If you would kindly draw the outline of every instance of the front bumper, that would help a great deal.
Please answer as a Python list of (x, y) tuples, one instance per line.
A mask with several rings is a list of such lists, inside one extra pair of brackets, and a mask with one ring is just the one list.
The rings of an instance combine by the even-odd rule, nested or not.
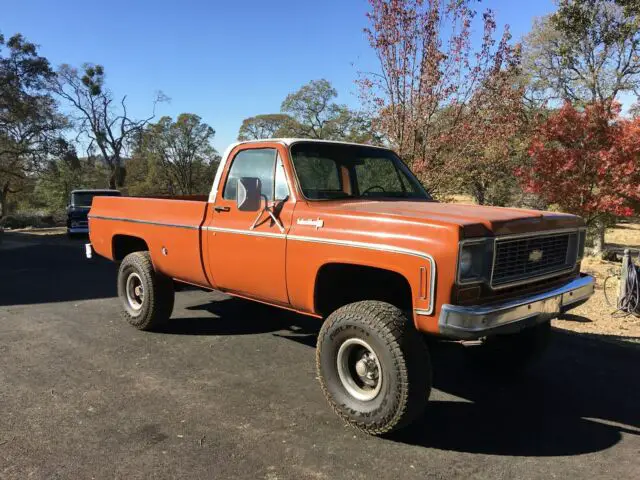
[(68, 233), (73, 234), (80, 234), (85, 233), (83, 234), (89, 233), (89, 229), (88, 220), (85, 216), (80, 218), (68, 218), (67, 223), (67, 229)]
[(443, 305), (439, 318), (439, 330), (441, 335), (457, 339), (475, 339), (494, 334), (516, 332), (522, 329), (551, 319), (568, 310), (577, 306), (587, 300), (594, 292), (595, 279), (588, 275), (582, 275), (553, 290), (530, 296), (518, 298), (499, 304), (472, 306)]

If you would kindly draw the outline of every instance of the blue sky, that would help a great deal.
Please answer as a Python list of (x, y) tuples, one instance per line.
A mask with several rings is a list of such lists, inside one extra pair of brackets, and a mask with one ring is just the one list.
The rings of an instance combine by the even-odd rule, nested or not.
[[(84, 62), (102, 63), (105, 67), (108, 85), (117, 96), (127, 94), (131, 113), (136, 116), (149, 115), (154, 92), (161, 89), (172, 101), (159, 107), (158, 115), (176, 115), (183, 112), (197, 113), (217, 131), (214, 144), (220, 152), (235, 140), (242, 119), (256, 114), (277, 112), (284, 97), (312, 79), (326, 78), (338, 89), (340, 102), (354, 106), (358, 104), (354, 82), (358, 70), (375, 69), (375, 59), (362, 31), (367, 24), (368, 1), (364, 0), (328, 0), (312, 2), (308, 0), (165, 1), (115, 0), (100, 2), (61, 0), (24, 0), (17, 2), (3, 2), (0, 30), (6, 36), (19, 32), (41, 46), (41, 52), (55, 65), (62, 63), (80, 65)], [(555, 10), (552, 0), (483, 0), (481, 7), (495, 10), (498, 25), (509, 24), (516, 39), (527, 33), (534, 18)]]

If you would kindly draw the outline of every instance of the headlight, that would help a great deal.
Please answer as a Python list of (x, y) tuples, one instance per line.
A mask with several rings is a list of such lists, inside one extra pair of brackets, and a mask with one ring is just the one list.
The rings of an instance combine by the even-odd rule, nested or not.
[(460, 243), (458, 262), (458, 273), (457, 280), (459, 284), (480, 283), (488, 280), (490, 273), (493, 251), (493, 242), (489, 239), (480, 239), (478, 240), (467, 240)]
[(471, 251), (467, 248), (463, 248), (460, 253), (459, 267), (461, 276), (464, 277), (468, 275), (471, 270), (472, 266), (472, 255)]

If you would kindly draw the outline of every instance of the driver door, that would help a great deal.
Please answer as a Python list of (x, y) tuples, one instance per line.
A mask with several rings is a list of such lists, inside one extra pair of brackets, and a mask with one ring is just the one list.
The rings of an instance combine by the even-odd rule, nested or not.
[[(287, 292), (285, 271), (286, 235), (290, 227), (294, 204), (290, 199), (285, 170), (282, 163), (282, 157), (286, 153), (281, 145), (266, 143), (255, 145), (241, 145), (232, 152), (223, 173), (214, 204), (209, 213), (206, 234), (209, 267), (216, 287), (224, 290), (273, 303), (288, 305), (289, 301)], [(263, 198), (259, 211), (241, 211), (237, 208), (236, 195), (238, 178), (251, 177), (259, 178)], [(280, 225), (264, 211), (265, 201), (274, 210)]]

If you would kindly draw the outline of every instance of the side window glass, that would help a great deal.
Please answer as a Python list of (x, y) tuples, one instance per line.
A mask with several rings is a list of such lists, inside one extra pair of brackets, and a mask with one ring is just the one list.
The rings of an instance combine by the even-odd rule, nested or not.
[(277, 157), (275, 175), (275, 200), (283, 200), (288, 197), (289, 193), (284, 167), (282, 160), (279, 155)]
[(243, 177), (256, 177), (260, 179), (262, 194), (266, 196), (270, 201), (273, 197), (274, 172), (276, 157), (276, 149), (247, 149), (239, 152), (234, 158), (228, 176), (223, 193), (223, 198), (227, 200), (235, 200), (237, 189), (237, 179)]

